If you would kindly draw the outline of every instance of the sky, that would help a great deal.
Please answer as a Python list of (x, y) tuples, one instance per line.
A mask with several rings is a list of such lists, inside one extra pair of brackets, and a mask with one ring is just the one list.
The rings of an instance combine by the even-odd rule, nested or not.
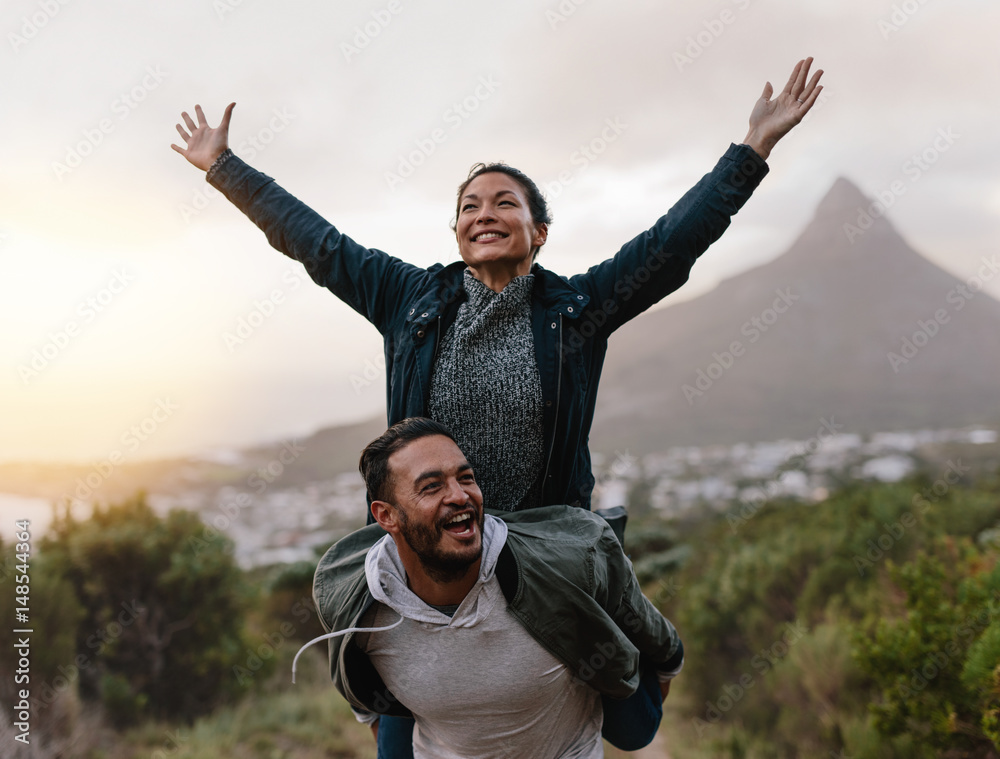
[[(663, 214), (746, 131), (748, 114), (768, 79), (780, 91), (797, 59), (811, 55), (825, 72), (822, 101), (772, 152), (769, 175), (723, 237), (697, 264), (689, 283), (664, 304), (704, 294), (722, 280), (780, 255), (807, 224), (817, 203), (840, 175), (886, 201), (888, 218), (918, 252), (963, 280), (973, 275), (1000, 240), (1000, 49), (1000, 6), (987, 0), (646, 1), (578, 0), (494, 3), (394, 0), (356, 1), (177, 0), (173, 2), (6, 0), (0, 20), (0, 63), (5, 71), (0, 146), (0, 351), (0, 461), (126, 461), (194, 454), (305, 435), (321, 427), (369, 418), (385, 410), (380, 337), (373, 327), (306, 276), (301, 266), (269, 247), (262, 233), (204, 181), (204, 175), (171, 149), (181, 112), (202, 104), (212, 125), (236, 101), (229, 141), (237, 154), (303, 200), (356, 240), (424, 267), (459, 257), (451, 229), (456, 188), (475, 162), (502, 160), (522, 169), (546, 191), (555, 218), (539, 263), (568, 276), (601, 261)], [(1000, 298), (1000, 277), (986, 291)]]

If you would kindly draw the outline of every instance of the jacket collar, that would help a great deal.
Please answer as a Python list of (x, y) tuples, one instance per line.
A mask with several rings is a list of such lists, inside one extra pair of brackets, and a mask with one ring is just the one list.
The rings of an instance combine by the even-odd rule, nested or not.
[(536, 284), (537, 296), (539, 300), (547, 310), (560, 313), (568, 318), (575, 319), (579, 317), (583, 309), (589, 302), (589, 296), (572, 286), (567, 279), (545, 269), (536, 263), (532, 268), (532, 273), (536, 274)]
[(459, 303), (467, 299), (463, 284), (463, 273), (467, 267), (463, 261), (458, 261), (446, 266), (437, 263), (428, 270), (434, 284), (411, 305), (406, 317), (406, 322), (421, 325), (425, 325), (438, 318), (450, 305)]
[[(407, 323), (425, 325), (438, 318), (453, 304), (460, 303), (467, 298), (462, 280), (467, 267), (462, 260), (445, 266), (438, 264), (428, 270), (436, 285), (412, 304), (406, 318)], [(589, 296), (573, 287), (566, 279), (544, 268), (537, 263), (532, 266), (531, 273), (535, 275), (535, 293), (533, 297), (548, 311), (556, 312), (572, 319), (577, 318), (589, 301)]]

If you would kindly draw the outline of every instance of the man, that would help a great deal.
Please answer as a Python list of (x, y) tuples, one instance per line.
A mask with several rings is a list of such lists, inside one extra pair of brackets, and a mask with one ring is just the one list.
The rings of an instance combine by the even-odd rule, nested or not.
[(413, 749), (415, 757), (602, 757), (602, 723), (619, 732), (643, 730), (642, 745), (655, 733), (661, 714), (660, 702), (683, 664), (683, 648), (675, 629), (642, 594), (618, 540), (600, 517), (579, 508), (556, 506), (496, 515), (484, 513), (481, 493), (470, 465), (446, 427), (426, 418), (400, 421), (364, 449), (360, 463), (376, 522), (335, 543), (318, 565), (313, 591), (322, 622), (327, 631), (347, 631), (330, 642), (331, 675), (337, 688), (357, 711), (414, 717)]

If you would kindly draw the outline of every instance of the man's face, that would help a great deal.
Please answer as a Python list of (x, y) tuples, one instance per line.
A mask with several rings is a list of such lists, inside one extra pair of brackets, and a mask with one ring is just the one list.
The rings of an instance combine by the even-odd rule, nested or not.
[(457, 445), (444, 435), (422, 437), (390, 455), (388, 463), (395, 503), (394, 508), (398, 518), (399, 536), (430, 576), (438, 582), (448, 582), (459, 578), (481, 557), (484, 516), (481, 493), (470, 465)]

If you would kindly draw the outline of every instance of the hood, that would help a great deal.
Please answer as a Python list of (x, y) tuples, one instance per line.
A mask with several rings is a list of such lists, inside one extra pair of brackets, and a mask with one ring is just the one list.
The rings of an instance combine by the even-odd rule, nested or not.
[(435, 609), (419, 598), (407, 585), (406, 573), (391, 535), (385, 535), (368, 552), (365, 563), (365, 570), (369, 589), (374, 599), (388, 606), (403, 617), (416, 621), (435, 625), (463, 627), (475, 625), (487, 615), (502, 595), (497, 584), (493, 584), (497, 592), (484, 592), (484, 587), (494, 576), (497, 560), (506, 542), (507, 526), (504, 522), (490, 515), (486, 515), (483, 527), (483, 552), (479, 575), (476, 583), (451, 617)]

